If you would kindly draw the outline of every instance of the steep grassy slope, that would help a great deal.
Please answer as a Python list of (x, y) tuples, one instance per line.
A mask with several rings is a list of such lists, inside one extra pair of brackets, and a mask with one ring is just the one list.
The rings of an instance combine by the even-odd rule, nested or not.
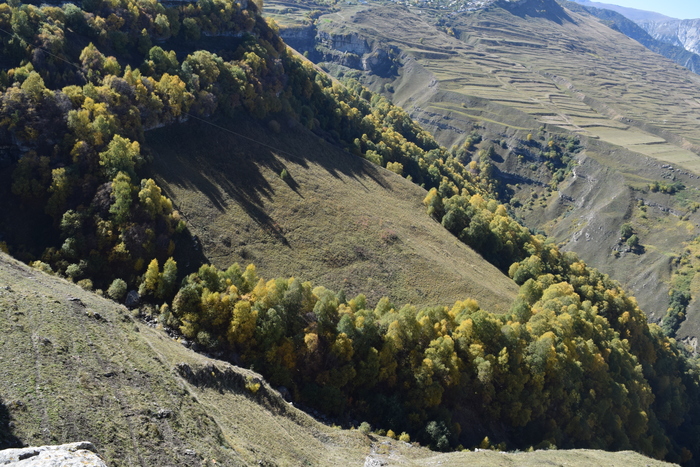
[(22, 443), (32, 445), (69, 442), (84, 439), (93, 441), (101, 455), (113, 465), (213, 465), (213, 460), (224, 465), (243, 465), (263, 461), (295, 465), (306, 462), (318, 465), (334, 464), (344, 459), (360, 463), (368, 443), (359, 436), (342, 436), (290, 407), (265, 385), (256, 395), (245, 389), (246, 377), (260, 381), (259, 375), (196, 354), (159, 332), (133, 320), (125, 308), (86, 292), (74, 285), (31, 269), (3, 255), (0, 260), (2, 327), (0, 395), (12, 418), (13, 433)]
[[(134, 320), (124, 308), (65, 281), (31, 269), (0, 252), (0, 328), (4, 330), (0, 342), (0, 447), (61, 443), (83, 440), (92, 441), (109, 465), (211, 465), (362, 465), (363, 461), (379, 465), (488, 465), (500, 464), (537, 465), (554, 462), (577, 466), (628, 465), (669, 465), (634, 453), (605, 453), (598, 451), (541, 451), (527, 454), (461, 453), (442, 455), (385, 438), (331, 428), (290, 406), (256, 374), (192, 352), (159, 331)], [(260, 382), (257, 392), (245, 387)]]
[[(700, 77), (655, 54), (592, 17), (569, 11), (550, 1), (528, 1), (514, 7), (499, 3), (475, 12), (447, 14), (443, 11), (386, 5), (354, 6), (321, 16), (315, 26), (323, 45), (311, 50), (324, 51), (320, 58), (334, 73), (357, 76), (374, 89), (386, 93), (446, 145), (461, 144), (474, 129), (488, 137), (479, 148), (495, 147), (497, 155), (492, 161), (518, 216), (531, 228), (544, 231), (589, 262), (619, 280), (634, 293), (653, 320), (662, 319), (668, 305), (667, 297), (675, 260), (680, 255), (682, 243), (697, 236), (700, 223), (694, 203), (700, 201), (696, 187), (700, 171), (695, 118)], [(543, 168), (546, 142), (556, 136), (578, 138), (584, 150), (575, 157), (580, 166), (559, 184), (551, 183), (552, 173)], [(394, 50), (402, 65), (394, 76), (379, 76), (366, 65), (383, 50)], [(645, 249), (628, 252), (619, 234), (623, 223), (632, 223)], [(688, 189), (674, 195), (649, 192), (649, 184), (682, 182)], [(353, 44), (366, 73), (349, 68), (339, 52)], [(527, 134), (532, 135), (536, 144), (528, 143)]]
[[(487, 437), (502, 446), (631, 449), (678, 462), (700, 457), (697, 385), (693, 363), (644, 316), (632, 298), (606, 277), (515, 222), (495, 199), (488, 199), (496, 189), (489, 158), (505, 165), (513, 161), (482, 143), (481, 161), (463, 165), (473, 148), (447, 151), (386, 100), (351, 82), (347, 90), (293, 56), (253, 6), (222, 2), (235, 19), (212, 33), (243, 38), (229, 61), (203, 50), (186, 57), (181, 66), (176, 53), (152, 47), (140, 71), (125, 67), (122, 79), (118, 59), (104, 56), (91, 44), (79, 56), (86, 68), (77, 75), (8, 70), (3, 101), (5, 140), (25, 140), (47, 157), (27, 152), (17, 162), (11, 190), (28, 209), (53, 216), (54, 234), (35, 267), (74, 279), (86, 289), (103, 288), (115, 299), (136, 286), (145, 303), (141, 311), (203, 349), (263, 372), (276, 386), (285, 385), (292, 398), (350, 425), (363, 419), (378, 427), (404, 432), (435, 449), (489, 444)], [(303, 250), (308, 239), (329, 248), (296, 259), (311, 270), (317, 262), (338, 267), (355, 258), (371, 261), (369, 294), (375, 296), (374, 283), (392, 283), (391, 256), (395, 250), (418, 259), (404, 274), (431, 289), (446, 279), (439, 266), (427, 281), (419, 274), (424, 264), (445, 265), (444, 257), (435, 263), (429, 250), (416, 247), (398, 224), (435, 226), (419, 203), (426, 193), (405, 184), (411, 179), (430, 188), (424, 202), (431, 216), (523, 286), (515, 303), (505, 315), (479, 310), (474, 301), (418, 309), (411, 304), (397, 308), (387, 299), (374, 304), (295, 279), (259, 279), (251, 265), (244, 273), (235, 265), (225, 271), (203, 264), (220, 243), (253, 248), (235, 253), (242, 258), (282, 256), (278, 250), (259, 247), (260, 235), (269, 235), (286, 248)], [(241, 388), (264, 399), (258, 382), (224, 367), (173, 364), (178, 375), (194, 386), (223, 390)], [(547, 133), (527, 138), (528, 158), (552, 159), (534, 168), (544, 180), (556, 163), (565, 167), (580, 147), (576, 141), (547, 140)], [(209, 2), (156, 14), (155, 33), (162, 34), (169, 16), (185, 25), (185, 40), (212, 31)], [(301, 128), (407, 178), (394, 177), (343, 153), (331, 158), (302, 154), (324, 144)], [(378, 211), (381, 217), (358, 224), (368, 230), (345, 242), (326, 219), (308, 214), (319, 207), (340, 226)], [(379, 77), (396, 72), (397, 49), (381, 50), (365, 61)], [(43, 105), (58, 127), (68, 126), (61, 146), (37, 130), (52, 127), (43, 119), (22, 119)], [(185, 221), (151, 176), (159, 178), (174, 197), (179, 188), (193, 186), (176, 200), (200, 235), (189, 238)], [(199, 128), (172, 125), (213, 115), (218, 104), (222, 115), (238, 115), (240, 120)], [(211, 228), (228, 204), (247, 230), (261, 228), (239, 239), (224, 215), (218, 228)], [(368, 46), (350, 35), (336, 41), (355, 62)], [(276, 202), (275, 192), (294, 200), (294, 192), (310, 202), (295, 206), (305, 222), (297, 223), (286, 201)], [(59, 34), (68, 27), (57, 10), (47, 9), (39, 25), (53, 21)], [(142, 55), (150, 44), (125, 33), (119, 36)], [(124, 12), (110, 3), (100, 12), (114, 24)], [(348, 186), (347, 191), (320, 180), (323, 168)], [(95, 81), (84, 85), (47, 90), (45, 78), (51, 83)], [(128, 32), (138, 34), (139, 5), (125, 3), (134, 10)], [(143, 132), (162, 125), (149, 152)], [(14, 19), (33, 12), (31, 8), (4, 6)], [(398, 273), (398, 299), (418, 301), (407, 293)], [(96, 18), (72, 7), (71, 22)], [(416, 196), (387, 197), (387, 191), (405, 191)], [(295, 274), (293, 256), (281, 274)], [(656, 192), (681, 189), (656, 182)], [(283, 157), (257, 156), (263, 147)], [(476, 271), (477, 281), (489, 281), (493, 275)], [(178, 286), (178, 263), (181, 274), (196, 269)], [(141, 421), (156, 438), (164, 432)], [(361, 285), (349, 285), (349, 293), (368, 291)], [(288, 407), (273, 397), (268, 403), (272, 408)], [(445, 245), (456, 241), (441, 230)], [(24, 147), (8, 143), (20, 156)], [(356, 196), (363, 183), (368, 196)], [(296, 173), (307, 163), (306, 176)]]
[[(302, 280), (312, 280), (352, 296), (364, 292), (372, 303), (386, 295), (396, 302), (420, 305), (450, 304), (468, 297), (476, 299), (483, 308), (499, 312), (506, 311), (517, 293), (517, 285), (426, 215), (422, 203), (426, 191), (405, 179), (330, 145), (298, 125), (282, 128), (278, 134), (247, 120), (220, 120), (216, 126), (196, 121), (170, 128), (149, 132), (147, 140), (154, 157), (154, 170), (159, 183), (173, 200), (200, 241), (204, 255), (217, 266), (225, 268), (235, 262), (253, 262), (263, 275), (276, 278), (291, 273)], [(255, 141), (243, 138), (227, 130), (247, 136)], [(288, 175), (284, 180), (279, 175), (284, 169)]]

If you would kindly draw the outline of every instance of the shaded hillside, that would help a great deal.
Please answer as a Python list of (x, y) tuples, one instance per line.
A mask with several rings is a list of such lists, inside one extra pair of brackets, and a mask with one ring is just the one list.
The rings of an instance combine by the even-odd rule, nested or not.
[(276, 133), (249, 120), (218, 120), (216, 126), (196, 121), (148, 133), (147, 141), (154, 157), (153, 169), (159, 183), (173, 200), (201, 244), (205, 258), (224, 269), (235, 262), (253, 262), (263, 276), (278, 277), (291, 273), (298, 278), (323, 284), (350, 297), (364, 292), (372, 304), (386, 295), (396, 302), (423, 305), (451, 304), (469, 297), (477, 300), (484, 309), (505, 312), (517, 293), (517, 286), (507, 277), (454, 237), (424, 213), (425, 190), (391, 172), (340, 150), (298, 125), (285, 125)]
[(403, 466), (455, 465), (516, 459), (520, 465), (539, 465), (543, 462), (558, 461), (581, 467), (611, 465), (624, 459), (626, 465), (669, 465), (632, 453), (542, 451), (526, 454), (456, 453), (446, 456), (383, 437), (327, 427), (289, 405), (256, 374), (192, 352), (158, 330), (140, 323), (123, 307), (92, 294), (72, 284), (30, 268), (0, 253), (0, 325), (4, 331), (0, 347), (0, 356), (6, 364), (0, 366), (0, 413), (4, 414), (0, 447), (65, 443), (89, 439), (109, 465), (310, 465), (362, 465), (363, 461)]
[[(401, 56), (401, 66), (393, 77), (379, 77), (368, 68), (340, 65), (339, 55), (325, 53), (325, 67), (339, 75), (357, 76), (401, 105), (445, 145), (461, 145), (475, 129), (487, 137), (476, 149), (495, 148), (496, 176), (508, 187), (505, 194), (518, 216), (531, 228), (553, 234), (558, 241), (632, 289), (651, 318), (658, 321), (665, 315), (674, 257), (680, 255), (682, 242), (695, 238), (700, 220), (696, 212), (699, 137), (694, 120), (696, 91), (700, 78), (659, 56), (588, 15), (565, 10), (549, 18), (539, 3), (521, 2), (515, 7), (494, 5), (479, 11), (449, 15), (436, 10), (390, 6), (356, 6), (322, 16), (314, 27), (318, 29), (318, 37), (345, 38), (367, 45), (361, 62), (392, 48)], [(581, 167), (563, 174), (546, 167), (548, 140), (578, 138), (583, 149), (574, 159)], [(632, 223), (645, 250), (627, 251), (619, 232), (624, 223)], [(681, 183), (689, 189), (669, 195), (648, 190), (655, 183)], [(595, 197), (567, 188), (583, 182)], [(473, 160), (480, 158), (477, 150), (470, 153)]]

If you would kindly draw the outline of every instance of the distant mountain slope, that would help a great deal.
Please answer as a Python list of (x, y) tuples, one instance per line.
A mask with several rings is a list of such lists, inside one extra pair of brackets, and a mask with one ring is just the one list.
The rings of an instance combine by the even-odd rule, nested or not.
[(664, 20), (637, 20), (638, 25), (657, 40), (677, 46), (682, 47), (687, 50), (694, 53), (700, 53), (700, 19), (679, 20), (675, 19), (668, 19)]
[(700, 19), (694, 19), (680, 20), (657, 13), (587, 0), (573, 0), (573, 2), (563, 2), (567, 4), (576, 3), (595, 16), (605, 21), (613, 27), (628, 36), (636, 40), (653, 51), (687, 68), (696, 73), (700, 73)]
[(666, 21), (674, 19), (659, 13), (621, 6), (608, 3), (598, 2), (587, 0), (572, 0), (575, 2), (588, 7), (594, 7), (594, 8), (611, 10), (623, 15), (627, 18), (633, 21)]
[[(352, 296), (364, 292), (372, 303), (386, 295), (398, 303), (421, 305), (451, 304), (469, 297), (476, 299), (484, 309), (505, 313), (518, 292), (515, 283), (427, 216), (422, 201), (427, 192), (407, 180), (337, 148), (297, 125), (292, 128), (285, 126), (277, 133), (249, 120), (220, 121), (218, 127), (196, 121), (147, 133), (148, 144), (154, 155), (154, 170), (159, 183), (172, 198), (201, 242), (204, 255), (219, 267), (227, 267), (234, 262), (253, 262), (265, 276), (276, 277), (292, 272), (302, 280), (311, 280)], [(269, 146), (244, 139), (226, 130), (248, 136)], [(280, 179), (281, 170), (287, 170), (288, 180)]]
[[(582, 5), (577, 5), (572, 2), (564, 1), (563, 4), (575, 11), (585, 11), (602, 20), (611, 27), (619, 31), (653, 51), (696, 73), (700, 73), (700, 55), (685, 49), (681, 43), (675, 39), (667, 40), (663, 37), (653, 37), (627, 15), (605, 6), (596, 6), (595, 2), (576, 2)], [(645, 24), (657, 24), (677, 21), (670, 18), (648, 21), (644, 20)]]
[[(499, 2), (484, 9), (452, 15), (440, 10), (394, 6), (356, 5), (322, 15), (315, 24), (293, 26), (293, 15), (286, 18), (288, 26), (281, 34), (295, 35), (297, 46), (334, 73), (359, 77), (372, 89), (383, 92), (446, 145), (461, 145), (474, 129), (487, 137), (469, 157), (478, 161), (478, 150), (493, 146), (497, 155), (491, 159), (498, 169), (495, 174), (511, 191), (513, 209), (530, 228), (543, 230), (591, 263), (632, 289), (649, 316), (658, 322), (666, 313), (674, 257), (681, 255), (682, 243), (697, 237), (700, 218), (693, 207), (700, 199), (696, 190), (699, 168), (700, 137), (695, 120), (700, 77), (645, 48), (584, 11), (578, 13), (544, 0), (517, 3)], [(545, 145), (555, 134), (562, 138), (579, 138), (585, 150), (577, 156), (578, 167), (558, 182), (552, 182), (552, 173), (546, 168)], [(622, 224), (632, 223), (646, 249), (630, 252), (619, 235)], [(401, 57), (401, 65), (392, 76), (375, 73), (373, 66), (388, 56)], [(688, 189), (672, 195), (649, 191), (654, 182), (683, 183)], [(268, 1), (270, 12), (284, 6)]]

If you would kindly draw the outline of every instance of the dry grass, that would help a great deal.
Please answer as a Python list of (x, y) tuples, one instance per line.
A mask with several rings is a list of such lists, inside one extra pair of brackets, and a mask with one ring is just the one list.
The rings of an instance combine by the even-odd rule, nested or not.
[[(565, 11), (565, 15), (517, 11), (511, 13), (499, 7), (445, 17), (456, 36), (449, 35), (435, 27), (435, 20), (445, 12), (373, 3), (344, 14), (343, 32), (354, 31), (371, 43), (392, 45), (404, 52), (403, 67), (391, 82), (395, 91), (390, 97), (447, 147), (460, 143), (475, 129), (485, 136), (484, 148), (497, 139), (514, 148), (530, 133), (536, 136), (544, 124), (549, 132), (579, 136), (586, 150), (578, 155), (578, 178), (571, 175), (559, 185), (558, 191), (549, 192), (542, 185), (550, 182), (536, 157), (520, 162), (506, 150), (497, 149), (504, 162), (495, 162), (501, 172), (520, 181), (509, 186), (523, 206), (514, 210), (527, 227), (545, 232), (567, 249), (576, 251), (586, 262), (617, 279), (638, 298), (641, 306), (654, 321), (665, 315), (674, 254), (678, 255), (682, 244), (700, 234), (700, 216), (688, 207), (700, 200), (697, 188), (700, 171), (700, 133), (697, 126), (699, 77), (652, 52), (593, 18)], [(645, 254), (623, 253), (615, 257), (621, 225), (630, 221), (639, 231)], [(679, 181), (687, 186), (685, 203), (669, 195), (656, 196), (648, 192), (648, 183)], [(386, 80), (366, 75), (364, 83), (381, 92)], [(688, 319), (699, 322), (688, 328), (700, 329), (700, 312), (693, 312)], [(676, 227), (680, 217), (685, 218), (691, 230)], [(334, 25), (321, 23), (319, 29), (334, 33)], [(639, 200), (649, 204), (646, 214), (638, 208)]]
[[(422, 201), (426, 191), (407, 180), (338, 149), (298, 127), (283, 129), (281, 133), (272, 135), (266, 129), (245, 121), (219, 121), (218, 124), (283, 150), (272, 150), (210, 125), (196, 123), (150, 132), (147, 140), (154, 155), (154, 169), (159, 182), (172, 198), (201, 242), (204, 256), (219, 267), (227, 267), (234, 262), (256, 264), (260, 274), (267, 278), (295, 276), (338, 291), (344, 290), (348, 298), (362, 292), (373, 302), (387, 295), (398, 305), (408, 303), (423, 305), (450, 304), (468, 297), (475, 298), (485, 310), (506, 311), (518, 290), (514, 283), (426, 215)], [(285, 169), (290, 177), (283, 181), (279, 175)]]
[[(30, 445), (54, 444), (86, 440), (93, 442), (99, 453), (111, 466), (190, 466), (241, 465), (298, 466), (362, 465), (368, 457), (397, 466), (454, 465), (455, 459), (482, 459), (486, 454), (465, 454), (439, 455), (419, 447), (373, 435), (326, 426), (288, 404), (255, 373), (192, 352), (160, 331), (136, 321), (124, 307), (85, 291), (67, 281), (44, 274), (0, 253), (0, 376), (0, 442)], [(579, 452), (544, 452), (514, 457), (570, 459), (576, 466), (608, 465), (621, 454), (594, 453), (583, 458)], [(627, 456), (636, 465), (653, 465), (637, 454)], [(245, 385), (250, 378), (262, 384), (254, 395)], [(488, 453), (498, 460), (510, 455)], [(594, 454), (597, 463), (588, 462)]]
[[(255, 373), (192, 352), (166, 335), (133, 319), (124, 307), (87, 292), (72, 284), (32, 269), (0, 253), (0, 326), (3, 330), (0, 346), (0, 408), (8, 410), (12, 423), (12, 437), (28, 446), (88, 440), (94, 443), (99, 453), (111, 465), (127, 466), (302, 465), (361, 465), (372, 448), (372, 440), (356, 431), (346, 431), (325, 426), (288, 404)], [(392, 449), (400, 454), (425, 456), (430, 452), (392, 441)], [(262, 382), (262, 388), (253, 395), (244, 385), (246, 376)]]

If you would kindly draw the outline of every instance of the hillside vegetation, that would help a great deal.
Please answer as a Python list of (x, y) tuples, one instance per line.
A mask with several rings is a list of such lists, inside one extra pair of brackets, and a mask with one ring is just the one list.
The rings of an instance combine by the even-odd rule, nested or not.
[[(652, 321), (659, 322), (666, 316), (677, 263), (684, 244), (698, 236), (698, 178), (695, 109), (699, 77), (648, 50), (590, 15), (567, 10), (551, 0), (512, 3), (501, 2), (470, 12), (376, 3), (346, 6), (338, 4), (311, 24), (300, 11), (288, 15), (281, 35), (337, 76), (353, 76), (402, 107), (445, 145), (462, 147), (475, 131), (483, 137), (463, 160), (480, 162), (480, 151), (492, 151), (493, 176), (501, 182), (500, 198), (527, 227), (549, 235), (632, 290)], [(578, 141), (579, 148), (567, 168), (550, 161), (549, 141)], [(696, 299), (691, 299), (684, 313), (689, 322), (677, 336), (694, 338), (699, 316)], [(623, 224), (631, 224), (642, 248), (629, 249), (620, 233)], [(268, 7), (275, 17), (288, 4), (272, 2)], [(681, 189), (659, 190), (653, 187), (674, 185)]]
[(538, 451), (530, 454), (460, 453), (438, 456), (428, 450), (383, 437), (327, 427), (285, 402), (258, 374), (203, 356), (185, 348), (161, 332), (134, 319), (126, 308), (92, 294), (69, 282), (38, 272), (0, 253), (0, 301), (3, 338), (0, 342), (0, 357), (5, 363), (0, 368), (0, 448), (88, 440), (94, 443), (101, 457), (111, 465), (278, 465), (359, 465), (368, 459), (400, 466), (483, 464), (517, 461), (519, 465), (539, 465), (543, 462), (564, 462), (581, 467), (612, 465), (668, 465), (631, 452), (616, 453), (568, 451)]
[[(646, 316), (616, 282), (517, 222), (497, 197), (503, 188), (494, 176), (498, 150), (485, 148), (477, 160), (471, 160), (481, 135), (474, 133), (461, 147), (443, 148), (399, 108), (351, 80), (343, 86), (288, 50), (254, 3), (242, 4), (222, 0), (175, 6), (126, 0), (56, 8), (0, 4), (0, 17), (15, 33), (3, 42), (3, 59), (11, 64), (2, 77), (2, 139), (6, 142), (2, 218), (8, 249), (38, 269), (65, 277), (83, 287), (138, 308), (138, 317), (165, 327), (189, 346), (259, 370), (273, 385), (283, 385), (290, 397), (350, 427), (361, 420), (394, 437), (415, 439), (437, 450), (467, 447), (633, 449), (654, 457), (691, 464), (700, 457), (698, 371), (693, 361)], [(352, 226), (342, 213), (360, 213), (320, 194), (342, 184), (350, 187), (338, 193), (372, 205), (379, 220), (357, 218), (358, 227), (379, 223), (351, 242), (368, 249), (378, 240), (412, 262), (407, 273), (432, 262), (445, 271), (445, 253), (426, 253), (447, 243), (466, 262), (478, 254), (492, 265), (472, 263), (484, 276), (463, 286), (504, 307), (514, 290), (498, 269), (522, 287), (506, 313), (495, 313), (468, 296), (445, 307), (443, 298), (422, 306), (379, 298), (378, 302), (296, 278), (295, 266), (310, 259), (289, 260), (287, 272), (263, 278), (254, 265), (210, 265), (218, 241), (242, 247), (265, 238), (277, 244), (268, 251), (299, 248), (303, 240), (325, 243), (321, 235), (292, 235), (294, 202), (275, 207), (275, 191), (309, 199), (298, 210), (316, 206)], [(234, 387), (270, 397), (272, 408), (285, 409), (251, 373), (243, 381), (229, 365), (203, 368), (187, 364), (174, 370), (187, 383), (212, 389), (211, 396)], [(547, 170), (565, 174), (580, 149), (578, 140), (551, 136), (547, 143)], [(242, 230), (260, 229), (266, 236), (225, 233), (226, 217), (239, 213)], [(226, 428), (220, 427), (211, 456), (244, 456), (226, 450)], [(440, 225), (446, 230), (420, 248), (409, 243), (424, 229), (431, 236)], [(347, 246), (314, 257), (341, 265)], [(144, 424), (147, 439), (168, 438), (169, 430)], [(229, 413), (225, 400), (206, 402), (214, 413)], [(405, 278), (395, 296), (416, 300)], [(330, 172), (339, 181), (331, 185), (318, 171)], [(245, 438), (257, 436), (252, 425), (245, 423)], [(208, 444), (205, 428), (192, 436)], [(330, 274), (328, 268), (313, 267), (310, 274)], [(309, 220), (328, 223), (328, 217), (308, 215)], [(659, 183), (657, 193), (679, 188)], [(81, 354), (68, 345), (65, 359)], [(299, 155), (311, 145), (327, 149)], [(65, 322), (65, 335), (80, 324)], [(89, 318), (99, 321), (105, 317), (86, 310)], [(284, 257), (267, 266), (282, 268)], [(266, 250), (252, 247), (243, 257)], [(262, 142), (263, 124), (271, 135)], [(404, 237), (414, 224), (419, 233)], [(300, 456), (295, 446), (285, 455)], [(405, 219), (409, 227), (392, 227)], [(314, 462), (338, 463), (319, 457)]]
[[(3, 336), (0, 346), (0, 393), (2, 397), (2, 447), (63, 443), (86, 439), (94, 443), (100, 455), (112, 465), (251, 465), (260, 461), (278, 465), (297, 465), (306, 461), (315, 465), (361, 463), (370, 442), (358, 433), (342, 434), (321, 424), (290, 406), (256, 374), (192, 352), (163, 334), (135, 320), (126, 308), (87, 292), (75, 285), (32, 269), (0, 253), (0, 296)], [(245, 387), (248, 381), (261, 387), (255, 394)]]

